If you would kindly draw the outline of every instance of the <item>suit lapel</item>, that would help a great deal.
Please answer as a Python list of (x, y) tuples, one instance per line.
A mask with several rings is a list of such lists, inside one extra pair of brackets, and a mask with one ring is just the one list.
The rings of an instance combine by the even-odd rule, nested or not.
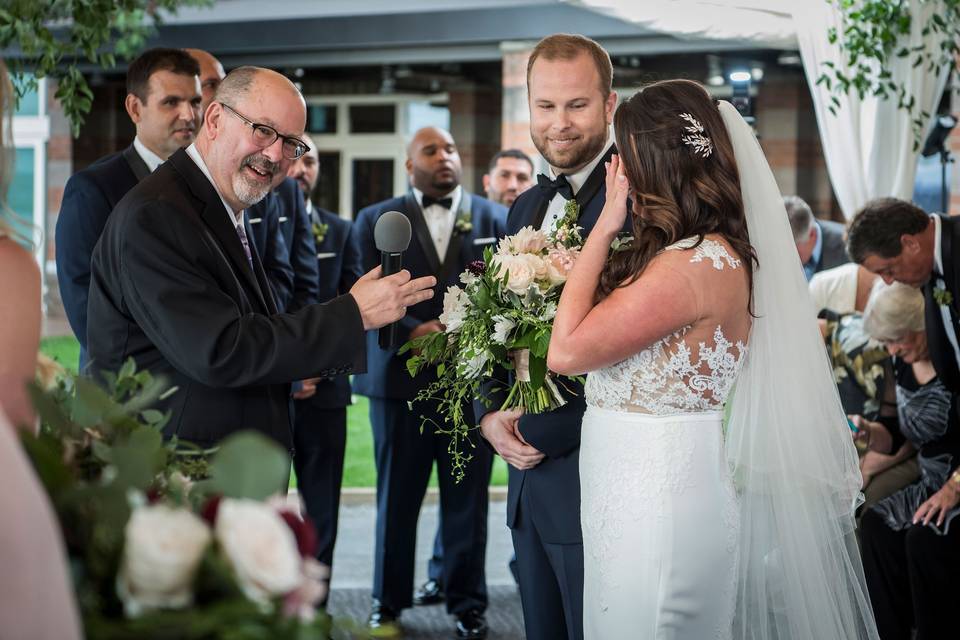
[[(263, 289), (260, 281), (266, 284), (266, 279), (256, 251), (253, 251), (252, 232), (249, 225), (245, 223), (245, 229), (251, 246), (254, 268), (249, 263), (235, 227), (230, 221), (222, 201), (215, 188), (192, 159), (181, 149), (168, 159), (184, 178), (192, 192), (203, 204), (200, 216), (218, 243), (232, 269), (255, 293), (262, 307), (269, 312), (276, 307), (267, 303), (268, 296), (264, 296), (264, 289), (269, 293), (269, 288)], [(259, 270), (259, 275), (254, 273), (254, 269)]]
[(463, 213), (473, 224), (472, 207), (472, 200), (470, 194), (463, 190), (459, 209), (455, 217), (450, 239), (438, 279), (438, 283), (445, 283), (451, 274), (451, 270), (458, 266), (460, 261), (459, 259), (465, 233), (458, 231), (456, 227), (456, 221)]
[(419, 243), (430, 267), (433, 274), (439, 274), (441, 271), (441, 266), (440, 259), (425, 220), (422, 210), (411, 191), (404, 196), (404, 204), (411, 222), (413, 232)]
[(148, 167), (133, 145), (132, 144), (122, 151), (122, 156), (129, 166), (138, 182), (142, 180), (151, 173)]

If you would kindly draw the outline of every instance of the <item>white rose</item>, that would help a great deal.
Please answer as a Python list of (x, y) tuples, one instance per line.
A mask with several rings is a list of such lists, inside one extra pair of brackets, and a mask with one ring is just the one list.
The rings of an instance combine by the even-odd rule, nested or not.
[(440, 322), (444, 325), (446, 332), (450, 333), (458, 331), (462, 326), (466, 318), (466, 314), (469, 307), (470, 301), (466, 292), (458, 287), (451, 285), (448, 288), (444, 296), (443, 305), (443, 311), (439, 317)]
[(501, 266), (500, 273), (500, 277), (507, 273), (507, 289), (521, 295), (533, 284), (536, 278), (536, 267), (529, 262), (526, 258), (528, 256), (495, 256), (494, 261)]
[(117, 580), (118, 594), (124, 604), (125, 612), (132, 617), (157, 608), (183, 608), (191, 605), (193, 601), (192, 585), (196, 571), (204, 552), (210, 543), (211, 533), (205, 522), (188, 510), (161, 505), (136, 507), (126, 525), (123, 558)]
[(502, 316), (494, 316), (494, 331), (492, 335), (492, 340), (497, 343), (501, 344), (505, 344), (511, 331), (515, 328), (516, 324), (513, 320)]
[(233, 568), (241, 588), (247, 597), (257, 602), (267, 603), (273, 597), (287, 594), (299, 586), (301, 578), (300, 568), (301, 560), (294, 534), (286, 523), (274, 509), (263, 503), (244, 499), (225, 499), (220, 502), (215, 525), (215, 535)]

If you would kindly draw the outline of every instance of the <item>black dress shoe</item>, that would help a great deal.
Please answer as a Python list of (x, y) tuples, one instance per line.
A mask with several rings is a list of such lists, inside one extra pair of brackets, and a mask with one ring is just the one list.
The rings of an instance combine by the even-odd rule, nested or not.
[(444, 601), (444, 592), (439, 582), (435, 580), (429, 580), (415, 590), (412, 602), (417, 606), (433, 605)]
[(378, 637), (389, 637), (394, 636), (399, 637), (400, 633), (400, 626), (398, 622), (399, 614), (391, 608), (382, 604), (374, 598), (370, 615), (367, 624), (368, 628), (379, 630)]
[(457, 615), (457, 619), (456, 628), (457, 638), (474, 640), (487, 638), (488, 629), (484, 615), (480, 610), (473, 609)]

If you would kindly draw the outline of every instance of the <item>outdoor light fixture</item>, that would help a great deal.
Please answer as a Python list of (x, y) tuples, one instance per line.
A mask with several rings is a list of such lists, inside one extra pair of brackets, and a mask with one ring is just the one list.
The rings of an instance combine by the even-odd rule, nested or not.
[(753, 77), (750, 71), (745, 69), (737, 69), (729, 73), (732, 89), (731, 103), (740, 113), (748, 123), (752, 125), (754, 121), (752, 110), (752, 101), (750, 95), (750, 87)]

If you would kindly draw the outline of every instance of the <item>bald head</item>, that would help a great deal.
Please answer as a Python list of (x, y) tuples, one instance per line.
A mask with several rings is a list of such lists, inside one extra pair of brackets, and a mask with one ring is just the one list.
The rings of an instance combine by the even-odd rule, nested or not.
[(200, 77), (202, 97), (202, 111), (205, 111), (207, 107), (214, 98), (215, 93), (225, 76), (225, 72), (223, 67), (219, 60), (208, 52), (200, 49), (188, 48), (183, 50), (190, 55), (198, 64), (200, 68)]
[(259, 201), (286, 176), (301, 141), (306, 121), (305, 102), (296, 87), (287, 78), (271, 70), (247, 66), (233, 70), (225, 77), (206, 113), (197, 146), (220, 192), (234, 210), (238, 211)]
[(434, 197), (441, 197), (449, 193), (459, 185), (462, 177), (461, 160), (455, 143), (450, 133), (443, 129), (435, 127), (424, 127), (417, 131), (408, 145), (406, 167), (412, 185), (427, 195)]

